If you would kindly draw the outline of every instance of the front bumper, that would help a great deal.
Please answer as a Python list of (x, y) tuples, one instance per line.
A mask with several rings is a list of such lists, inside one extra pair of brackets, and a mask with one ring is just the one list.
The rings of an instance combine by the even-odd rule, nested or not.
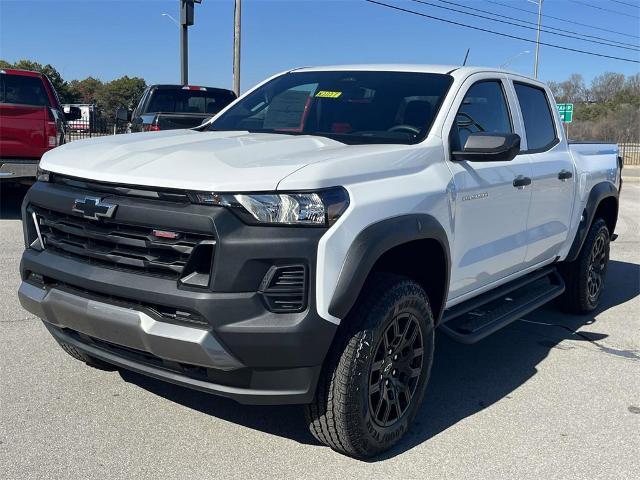
[[(307, 403), (312, 400), (321, 367), (337, 327), (319, 316), (315, 307), (315, 260), (318, 240), (323, 231), (311, 229), (269, 228), (245, 226), (227, 209), (167, 204), (110, 195), (107, 200), (118, 204), (116, 218), (128, 222), (146, 222), (160, 229), (177, 229), (186, 221), (200, 233), (213, 232), (217, 241), (210, 285), (202, 288), (186, 288), (174, 280), (104, 265), (61, 253), (54, 248), (27, 248), (22, 255), (20, 300), (24, 308), (40, 317), (55, 338), (106, 362), (184, 386), (232, 398), (242, 403), (267, 404)], [(308, 275), (307, 303), (303, 311), (284, 313), (270, 312), (259, 286), (272, 265), (304, 264)], [(30, 207), (53, 208), (70, 213), (77, 190), (38, 182), (27, 194), (23, 207), (26, 245), (32, 245), (34, 235)], [(178, 310), (193, 313), (193, 319), (173, 318), (167, 312)]]
[(20, 303), (27, 310), (58, 329), (69, 329), (87, 336), (148, 353), (171, 361), (224, 370), (238, 369), (243, 366), (239, 361), (226, 351), (207, 329), (174, 324), (156, 320), (150, 315), (142, 311), (98, 301), (55, 288), (42, 288), (23, 281), (18, 292)]
[(22, 160), (18, 161), (10, 159), (4, 160), (0, 158), (0, 179), (22, 179), (26, 178), (35, 179), (39, 160)]

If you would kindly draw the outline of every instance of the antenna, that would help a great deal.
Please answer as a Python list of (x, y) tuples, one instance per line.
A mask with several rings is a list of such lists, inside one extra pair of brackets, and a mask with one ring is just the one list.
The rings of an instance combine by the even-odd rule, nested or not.
[(465, 66), (469, 55), (470, 49), (471, 48), (468, 48), (465, 55), (463, 63), (463, 66)]

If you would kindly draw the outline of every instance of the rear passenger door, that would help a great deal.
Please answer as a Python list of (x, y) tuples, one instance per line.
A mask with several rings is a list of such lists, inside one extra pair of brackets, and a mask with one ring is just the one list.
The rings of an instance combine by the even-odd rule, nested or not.
[[(448, 161), (453, 177), (453, 217), (454, 235), (452, 253), (452, 266), (449, 299), (462, 301), (464, 296), (480, 289), (485, 289), (523, 268), (526, 249), (526, 228), (531, 189), (527, 186), (514, 186), (514, 180), (519, 177), (528, 178), (532, 175), (528, 155), (519, 155), (510, 161)], [(513, 119), (513, 92), (503, 77), (481, 77), (478, 81), (468, 80), (454, 99), (453, 109), (445, 123), (443, 137), (447, 134), (450, 152), (462, 149), (470, 133), (483, 132), (521, 134), (520, 122)]]
[(553, 110), (553, 105), (545, 89), (532, 84), (514, 81), (514, 88), (524, 127), (524, 136), (522, 140), (522, 153), (528, 156), (532, 170), (532, 197), (527, 230), (527, 249), (525, 262), (528, 266), (554, 259), (566, 241), (571, 223), (571, 219), (576, 180), (573, 162), (567, 150), (566, 140), (562, 140), (559, 131), (561, 127)]

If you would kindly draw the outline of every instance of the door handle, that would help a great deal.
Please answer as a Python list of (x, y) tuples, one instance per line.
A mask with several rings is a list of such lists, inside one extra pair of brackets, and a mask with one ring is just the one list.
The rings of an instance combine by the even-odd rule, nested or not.
[(568, 179), (572, 178), (573, 175), (572, 172), (564, 169), (558, 173), (558, 179), (563, 181)]
[(532, 181), (530, 177), (526, 177), (522, 175), (518, 175), (513, 181), (513, 186), (517, 188), (518, 188), (524, 187), (529, 185), (533, 182)]

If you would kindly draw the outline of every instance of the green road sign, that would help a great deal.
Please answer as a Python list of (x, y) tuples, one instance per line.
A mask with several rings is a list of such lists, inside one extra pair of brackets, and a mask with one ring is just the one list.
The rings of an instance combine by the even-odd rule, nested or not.
[(556, 104), (561, 118), (562, 123), (572, 123), (573, 115), (573, 103), (566, 103), (562, 104)]

